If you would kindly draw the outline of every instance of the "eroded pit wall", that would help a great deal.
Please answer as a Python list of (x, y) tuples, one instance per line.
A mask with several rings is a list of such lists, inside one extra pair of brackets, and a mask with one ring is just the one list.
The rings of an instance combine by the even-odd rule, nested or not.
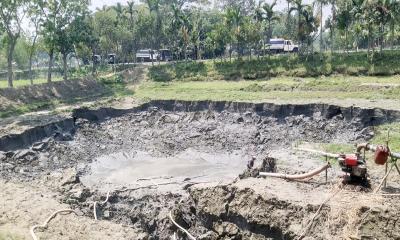
[(346, 107), (324, 104), (284, 104), (262, 103), (229, 102), (227, 101), (186, 101), (164, 100), (157, 100), (151, 101), (140, 106), (130, 109), (100, 108), (95, 110), (84, 108), (74, 109), (72, 118), (67, 118), (63, 120), (54, 122), (41, 126), (36, 126), (26, 130), (19, 134), (7, 135), (0, 137), (0, 151), (11, 151), (27, 147), (40, 140), (52, 136), (58, 131), (70, 131), (73, 129), (75, 120), (80, 118), (92, 121), (101, 121), (131, 113), (135, 113), (148, 110), (155, 107), (167, 111), (185, 111), (190, 112), (210, 110), (218, 112), (227, 111), (240, 113), (253, 112), (260, 116), (273, 117), (282, 120), (286, 117), (300, 115), (310, 117), (319, 112), (322, 118), (326, 119), (330, 119), (336, 116), (342, 117), (349, 122), (354, 121), (362, 127), (374, 126), (395, 121), (400, 120), (400, 111), (381, 109), (375, 108), (367, 109), (356, 107)]
[(189, 112), (209, 110), (219, 112), (226, 111), (242, 113), (247, 112), (254, 112), (261, 116), (268, 116), (283, 119), (288, 116), (292, 116), (301, 115), (311, 117), (316, 113), (321, 113), (322, 118), (329, 119), (340, 114), (347, 121), (357, 120), (366, 127), (379, 125), (385, 123), (389, 123), (400, 119), (400, 111), (381, 109), (375, 108), (367, 109), (353, 106), (349, 107), (345, 107), (326, 104), (319, 104), (315, 103), (309, 104), (285, 104), (263, 103), (230, 102), (228, 101), (186, 101), (164, 100), (154, 100), (133, 109), (123, 110), (119, 110), (111, 108), (103, 108), (95, 110), (81, 109), (74, 110), (74, 117), (79, 118), (84, 118), (90, 120), (103, 120), (112, 117), (117, 117), (127, 113), (134, 112), (143, 111), (153, 107), (156, 107), (166, 111), (184, 111)]

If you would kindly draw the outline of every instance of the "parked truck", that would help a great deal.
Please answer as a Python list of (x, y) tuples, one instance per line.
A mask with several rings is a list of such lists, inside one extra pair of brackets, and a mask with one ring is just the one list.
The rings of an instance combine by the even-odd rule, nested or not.
[(136, 54), (136, 57), (137, 61), (141, 62), (145, 62), (158, 61), (159, 57), (159, 53), (156, 51), (149, 49), (141, 49), (143, 50), (139, 50)]
[(268, 45), (268, 48), (271, 53), (281, 53), (298, 52), (299, 48), (298, 45), (294, 44), (293, 43), (291, 40), (287, 40), (278, 38), (274, 39), (270, 39), (270, 41)]

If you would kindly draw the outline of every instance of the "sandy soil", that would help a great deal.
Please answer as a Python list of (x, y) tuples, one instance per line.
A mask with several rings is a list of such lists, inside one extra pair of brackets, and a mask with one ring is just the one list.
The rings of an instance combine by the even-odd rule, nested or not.
[[(57, 210), (70, 208), (69, 204), (63, 204), (59, 202), (60, 197), (56, 191), (48, 189), (43, 183), (22, 183), (6, 182), (0, 179), (0, 199), (2, 199), (0, 206), (0, 239), (4, 236), (10, 235), (18, 239), (30, 239), (31, 237), (29, 230), (34, 225), (43, 223), (53, 212)], [(147, 234), (140, 233), (129, 227), (117, 224), (107, 221), (96, 221), (88, 217), (82, 216), (78, 209), (78, 214), (59, 215), (51, 221), (47, 228), (42, 230), (36, 230), (37, 236), (41, 239), (137, 239), (144, 238)]]

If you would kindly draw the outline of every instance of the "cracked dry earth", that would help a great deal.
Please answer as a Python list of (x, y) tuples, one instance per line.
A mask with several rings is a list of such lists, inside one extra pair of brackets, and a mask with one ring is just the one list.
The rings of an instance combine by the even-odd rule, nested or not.
[[(400, 239), (399, 223), (400, 209), (396, 199), (372, 194), (369, 188), (342, 185), (340, 178), (342, 174), (336, 165), (329, 172), (328, 183), (323, 174), (305, 182), (292, 182), (280, 179), (256, 177), (258, 171), (275, 171), (289, 173), (302, 173), (318, 167), (324, 164), (318, 157), (294, 151), (291, 147), (302, 142), (351, 143), (366, 141), (373, 135), (373, 124), (362, 110), (348, 115), (345, 109), (339, 110), (325, 106), (318, 106), (302, 111), (290, 111), (279, 109), (264, 111), (252, 106), (227, 103), (221, 108), (208, 104), (162, 102), (145, 105), (121, 114), (114, 114), (113, 110), (103, 111), (82, 110), (83, 114), (76, 116), (75, 128), (70, 132), (57, 132), (51, 137), (36, 143), (26, 149), (1, 153), (1, 184), (0, 198), (5, 199), (0, 206), (0, 234), (29, 239), (29, 226), (43, 222), (55, 209), (72, 208), (77, 214), (56, 217), (46, 229), (38, 230), (37, 235), (42, 239), (188, 239), (169, 219), (170, 212), (176, 221), (198, 239)], [(93, 219), (93, 201), (104, 202), (109, 191), (111, 195), (106, 203), (98, 205), (96, 214), (99, 221)], [(376, 186), (384, 173), (382, 169), (371, 178), (372, 187)], [(249, 171), (246, 166), (251, 158), (256, 158), (254, 169)], [(400, 179), (393, 176), (391, 182), (393, 189), (397, 189)], [(330, 201), (320, 207), (326, 199)]]

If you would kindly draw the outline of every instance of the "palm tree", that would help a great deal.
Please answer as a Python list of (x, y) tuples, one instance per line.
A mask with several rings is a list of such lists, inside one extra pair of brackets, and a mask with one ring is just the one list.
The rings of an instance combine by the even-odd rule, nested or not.
[[(337, 17), (337, 28), (340, 30), (344, 32), (345, 38), (345, 49), (347, 52), (348, 48), (348, 36), (349, 28), (352, 22), (353, 12), (354, 14), (354, 7), (352, 10), (352, 6), (350, 3), (346, 2), (339, 8), (339, 10), (336, 17)], [(355, 1), (353, 0), (353, 5)], [(362, 1), (364, 0), (360, 0)]]
[[(242, 22), (243, 24), (244, 17), (239, 7), (235, 6), (236, 7), (231, 7), (226, 10), (225, 16), (225, 20), (227, 25), (235, 37), (236, 38), (237, 48), (238, 54), (239, 52), (239, 41), (241, 29)], [(231, 56), (232, 50), (230, 50), (230, 59), (231, 61)]]
[(138, 12), (135, 8), (135, 2), (133, 1), (129, 1), (128, 4), (127, 8), (125, 8), (125, 12), (129, 15), (130, 26), (132, 30), (133, 29), (134, 15), (135, 13), (139, 13)]
[(158, 45), (159, 40), (159, 36), (161, 32), (162, 23), (160, 11), (161, 1), (159, 0), (146, 0), (146, 3), (151, 14), (152, 13), (154, 12), (156, 16), (156, 22), (153, 36), (154, 36), (155, 39), (152, 42), (152, 52), (151, 50), (152, 65), (154, 65), (153, 56), (153, 52), (156, 47), (155, 45)]
[(325, 28), (328, 29), (329, 29), (330, 39), (330, 47), (331, 53), (333, 53), (334, 47), (334, 29), (336, 24), (333, 16), (332, 16), (328, 18), (325, 23)]
[(313, 52), (313, 40), (314, 42), (313, 36), (310, 36), (311, 33), (318, 31), (317, 19), (314, 15), (314, 9), (311, 5), (306, 5), (301, 13), (302, 13), (303, 21), (303, 25), (301, 29), (302, 30), (301, 35), (304, 37), (301, 37), (307, 41), (307, 47), (311, 46), (311, 52)]
[[(262, 26), (262, 24), (264, 20), (264, 15), (265, 15), (264, 11), (262, 7), (263, 2), (261, 1), (260, 0), (257, 7), (255, 10), (254, 19), (259, 26)], [(262, 27), (261, 29), (260, 27), (259, 32), (262, 37), (261, 38), (262, 45), (263, 55), (265, 55), (265, 33)], [(258, 56), (259, 58), (259, 53)]]
[(121, 20), (123, 17), (123, 12), (124, 12), (122, 4), (119, 1), (117, 4), (112, 6), (111, 8), (116, 12), (117, 16), (117, 21)]
[(384, 4), (388, 7), (389, 11), (389, 18), (391, 37), (391, 48), (392, 50), (394, 45), (395, 25), (398, 20), (398, 18), (400, 14), (400, 2), (397, 0), (385, 0), (386, 3)]
[(336, 1), (338, 0), (328, 0), (331, 5), (331, 12), (332, 16), (330, 20), (330, 24), (331, 24), (330, 28), (331, 44), (331, 53), (333, 53), (334, 47), (334, 36), (335, 32), (336, 18)]
[(323, 17), (323, 7), (328, 4), (328, 0), (316, 0), (314, 3), (314, 5), (318, 5), (319, 9), (320, 19), (321, 24), (320, 25), (320, 52), (323, 52), (323, 23), (322, 25)]
[(291, 31), (290, 20), (291, 16), (290, 5), (292, 2), (292, 0), (286, 0), (287, 4), (287, 12), (288, 10), (287, 15), (286, 23), (287, 27), (286, 25), (287, 31), (287, 35), (289, 36)]
[(394, 32), (395, 22), (396, 22), (399, 11), (399, 1), (395, 0), (379, 0), (377, 3), (376, 12), (377, 10), (377, 16), (380, 27), (381, 49), (381, 53), (383, 49), (383, 42), (384, 34), (385, 30), (384, 30), (386, 23), (390, 23), (391, 37), (391, 46), (393, 47)]
[(302, 24), (301, 17), (307, 5), (305, 4), (303, 4), (302, 0), (292, 0), (291, 2), (293, 6), (289, 9), (289, 13), (296, 11), (297, 13), (298, 21), (297, 19), (298, 29), (298, 41), (302, 42), (301, 31), (301, 26)]
[(267, 41), (268, 43), (270, 39), (272, 36), (272, 23), (275, 21), (279, 19), (279, 18), (276, 14), (273, 9), (276, 5), (276, 0), (271, 4), (266, 3), (263, 5), (264, 15), (264, 19), (267, 21), (268, 25)]
[(96, 11), (100, 12), (101, 11), (105, 12), (106, 11), (110, 8), (106, 5), (103, 5), (101, 8), (97, 7), (96, 6)]

